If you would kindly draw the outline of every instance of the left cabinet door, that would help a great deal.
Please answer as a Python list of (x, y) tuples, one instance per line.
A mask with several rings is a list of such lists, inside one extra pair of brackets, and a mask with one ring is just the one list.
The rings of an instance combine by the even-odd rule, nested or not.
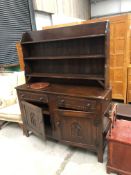
[(42, 112), (42, 108), (39, 107), (35, 105), (33, 105), (27, 102), (23, 101), (21, 101), (23, 111), (24, 117), (24, 121), (28, 130), (31, 131), (38, 136), (43, 137), (41, 138), (45, 139), (45, 135), (44, 120)]

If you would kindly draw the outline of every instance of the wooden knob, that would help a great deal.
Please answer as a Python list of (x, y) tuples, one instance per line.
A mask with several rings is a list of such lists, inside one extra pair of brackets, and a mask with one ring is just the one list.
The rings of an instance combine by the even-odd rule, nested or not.
[(60, 122), (58, 120), (56, 123), (57, 128), (58, 127), (60, 126)]
[(62, 98), (61, 103), (64, 104), (65, 100), (63, 99)]
[(43, 101), (45, 99), (42, 97), (40, 97), (40, 101)]
[(22, 93), (21, 98), (24, 98), (25, 95), (23, 94)]
[(89, 102), (86, 106), (86, 107), (90, 107), (91, 105)]

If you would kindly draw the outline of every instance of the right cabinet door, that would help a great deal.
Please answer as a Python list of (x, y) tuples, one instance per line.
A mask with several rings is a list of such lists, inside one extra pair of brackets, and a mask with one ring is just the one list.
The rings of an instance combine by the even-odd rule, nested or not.
[(69, 144), (76, 145), (81, 147), (90, 148), (96, 150), (97, 136), (97, 128), (95, 118), (96, 118), (94, 113), (89, 113), (80, 111), (66, 110), (58, 110), (59, 121), (59, 125), (60, 131), (61, 139), (63, 142), (67, 142)]

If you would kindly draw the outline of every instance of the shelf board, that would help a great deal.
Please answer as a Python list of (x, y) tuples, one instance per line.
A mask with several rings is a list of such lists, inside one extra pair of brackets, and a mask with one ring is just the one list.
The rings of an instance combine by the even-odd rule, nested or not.
[(33, 77), (43, 77), (52, 78), (56, 78), (71, 79), (78, 79), (93, 80), (104, 80), (104, 77), (101, 75), (92, 75), (78, 74), (60, 74), (56, 73), (58, 74), (54, 73), (33, 73), (31, 74), (26, 74), (26, 76)]
[(51, 59), (51, 60), (54, 59), (70, 59), (79, 58), (86, 59), (90, 58), (88, 59), (93, 58), (103, 58), (106, 56), (101, 54), (96, 54), (94, 55), (78, 55), (64, 56), (50, 56), (36, 57), (25, 57), (24, 60), (38, 60)]
[(31, 44), (42, 43), (47, 42), (51, 42), (65, 40), (79, 39), (86, 38), (100, 37), (106, 36), (106, 34), (96, 34), (98, 35), (94, 34), (96, 35), (88, 35), (84, 36), (70, 37), (62, 38), (52, 39), (48, 39), (36, 41), (31, 41), (21, 42), (22, 45)]

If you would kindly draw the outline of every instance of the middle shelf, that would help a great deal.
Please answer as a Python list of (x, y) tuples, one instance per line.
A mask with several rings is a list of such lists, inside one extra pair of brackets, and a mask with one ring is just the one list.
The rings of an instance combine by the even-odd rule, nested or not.
[(84, 75), (80, 74), (66, 74), (52, 73), (32, 73), (30, 74), (26, 74), (26, 76), (33, 77), (43, 77), (52, 78), (56, 78), (71, 79), (78, 79), (93, 80), (104, 80), (104, 76), (100, 75), (90, 75), (92, 74), (88, 75), (82, 74)]
[(70, 55), (65, 56), (67, 55), (63, 56), (65, 55), (59, 56), (42, 56), (38, 57), (40, 56), (34, 57), (27, 57), (23, 58), (26, 60), (38, 60), (51, 59), (51, 60), (54, 59), (73, 59), (77, 58), (80, 59), (78, 58), (86, 59), (90, 58), (88, 59), (95, 58), (103, 58), (106, 56), (103, 54), (94, 54), (92, 55), (72, 55), (68, 56)]

